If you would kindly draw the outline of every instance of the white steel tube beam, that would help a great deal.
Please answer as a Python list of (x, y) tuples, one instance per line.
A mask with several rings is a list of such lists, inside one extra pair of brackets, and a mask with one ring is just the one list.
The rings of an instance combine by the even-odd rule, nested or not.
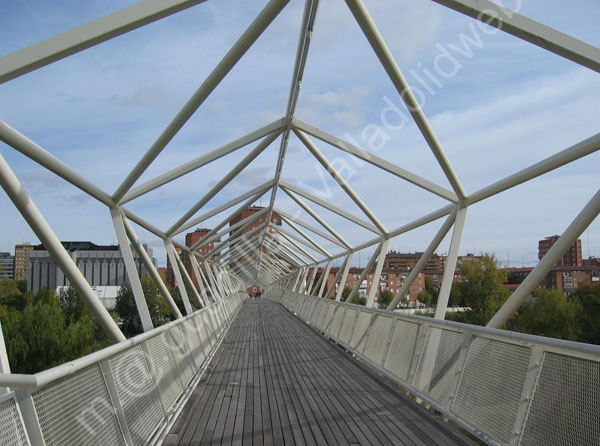
[[(280, 254), (284, 256), (289, 260), (294, 260), (294, 266), (299, 266), (298, 263), (302, 265), (308, 265), (308, 262), (303, 258), (294, 250), (289, 246), (284, 243), (279, 239), (276, 244), (267, 238), (262, 242), (271, 248), (273, 252)], [(288, 239), (292, 245), (300, 250), (302, 249), (299, 246)]]
[(110, 209), (111, 217), (125, 266), (126, 273), (133, 293), (135, 303), (143, 328), (146, 333), (154, 328), (148, 308), (138, 272), (126, 233), (121, 213), (118, 207), (114, 207)]
[[(190, 276), (184, 264), (179, 255), (175, 256), (178, 263), (178, 266), (182, 275), (183, 280), (185, 281), (191, 290), (195, 297), (197, 302), (202, 306), (200, 307), (205, 307), (206, 304), (201, 297), (194, 285), (193, 281)], [(182, 251), (188, 255), (189, 255), (189, 252)]]
[(113, 200), (109, 195), (96, 186), (31, 140), (23, 135), (3, 121), (0, 121), (0, 140), (68, 182), (107, 206), (113, 206)]
[[(291, 84), (286, 111), (286, 127), (281, 140), (278, 158), (274, 176), (275, 183), (272, 190), (270, 199), (268, 221), (271, 220), (278, 188), (289, 141), (292, 120), (295, 113), (303, 76), (311, 41), (313, 28), (318, 7), (318, 0), (306, 0), (296, 54)], [(257, 270), (259, 269), (262, 258), (262, 252), (261, 250), (257, 263)]]
[(240, 37), (214, 69), (165, 129), (116, 190), (113, 196), (114, 201), (118, 203), (154, 160), (191, 117), (205, 100), (235, 65), (286, 5), (289, 0), (271, 0), (259, 14), (256, 18)]
[[(215, 246), (210, 252), (206, 254), (205, 258), (210, 258), (214, 253), (218, 252), (238, 240), (242, 234), (248, 236), (268, 225), (266, 222), (258, 226), (247, 233), (243, 234), (243, 229), (250, 225), (262, 215), (258, 215), (264, 211), (260, 211), (251, 217), (246, 219), (241, 220), (239, 223), (243, 223), (232, 236)], [(230, 231), (229, 227), (226, 232)]]
[(6, 82), (76, 53), (148, 24), (203, 2), (206, 0), (145, 0), (102, 17), (5, 56), (0, 61), (0, 83)]
[(330, 260), (327, 263), (326, 267), (321, 277), (320, 283), (317, 284), (318, 291), (317, 293), (317, 297), (324, 297), (323, 293), (325, 290), (327, 284), (327, 280), (334, 261)]
[(284, 124), (283, 118), (231, 142), (221, 147), (206, 153), (169, 171), (130, 190), (121, 201), (121, 205), (147, 193), (208, 164), (245, 146), (274, 132), (279, 133)]
[(313, 265), (313, 270), (311, 274), (310, 279), (308, 282), (307, 288), (304, 290), (304, 294), (306, 294), (310, 295), (311, 293), (318, 269), (318, 265)]
[(257, 238), (261, 233), (255, 233), (250, 237), (241, 239), (243, 244), (237, 244), (220, 257), (216, 258), (215, 261), (219, 261), (221, 263), (229, 262), (230, 263), (250, 251), (257, 247), (260, 242)]
[(572, 37), (501, 6), (491, 1), (485, 0), (432, 0), (438, 3), (517, 37), (595, 71), (600, 73), (600, 49)]
[(337, 232), (315, 212), (294, 193), (284, 188), (284, 192), (291, 198), (303, 209), (320, 224), (334, 237), (340, 242), (348, 249), (352, 249), (352, 246)]
[(383, 234), (387, 234), (387, 231), (383, 225), (355, 192), (342, 176), (320, 151), (314, 143), (309, 139), (305, 133), (295, 128), (294, 132), (300, 140), (307, 148), (325, 169), (369, 219)]
[(387, 308), (388, 311), (393, 311), (399, 303), (401, 298), (408, 292), (412, 284), (423, 270), (431, 256), (438, 247), (445, 237), (454, 223), (456, 217), (457, 209), (455, 209), (445, 221), (434, 237), (425, 251), (402, 285), (400, 289), (394, 297)]
[(182, 314), (174, 301), (153, 263), (152, 260), (144, 248), (133, 228), (127, 218), (122, 218), (123, 223), (128, 237), (131, 243), (148, 270), (163, 297), (169, 306), (173, 315), (177, 318), (181, 318)]
[[(297, 225), (302, 226), (317, 235), (333, 243), (342, 248), (347, 249), (344, 245), (335, 238), (324, 232), (308, 224), (299, 218), (295, 218), (284, 212), (276, 208), (275, 207), (275, 211), (293, 228), (298, 232), (300, 231)], [(320, 245), (318, 245), (320, 251), (327, 255), (328, 255)]]
[(129, 209), (125, 208), (126, 207), (121, 207), (121, 209), (127, 218), (158, 237), (164, 240), (167, 237), (165, 233)]
[(346, 259), (342, 267), (338, 271), (335, 277), (330, 289), (329, 289), (324, 297), (328, 297), (334, 287), (341, 272), (340, 285), (337, 291), (335, 300), (339, 302), (341, 299), (343, 291), (349, 272), (354, 254), (354, 252), (347, 253)]
[(374, 304), (375, 298), (379, 284), (382, 270), (385, 261), (387, 250), (389, 243), (390, 239), (386, 239), (382, 241), (377, 263), (375, 269), (373, 276), (372, 282), (367, 297), (367, 302), (366, 306), (371, 308)]
[(460, 202), (464, 201), (466, 194), (453, 168), (417, 100), (380, 33), (361, 0), (345, 0), (356, 20), (402, 99), (405, 103), (409, 111), (445, 174)]
[[(302, 248), (298, 243), (296, 243), (292, 237), (282, 230), (278, 232), (284, 239), (288, 241), (299, 251), (304, 255), (314, 262), (319, 261), (307, 251)], [(283, 240), (277, 240), (281, 246), (286, 248), (295, 254), (299, 258), (298, 254), (290, 247), (283, 243)]]
[(211, 231), (191, 246), (192, 251), (197, 249), (197, 248), (206, 244), (218, 237), (228, 232), (231, 233), (235, 232), (239, 227), (248, 222), (254, 222), (268, 211), (268, 209), (264, 209), (256, 213), (250, 218), (243, 219), (227, 228), (227, 229), (218, 233), (217, 232), (245, 209), (247, 209), (256, 199), (259, 195), (256, 195), (242, 205), (220, 223), (214, 227)]
[(570, 247), (596, 218), (600, 212), (600, 191), (599, 189), (550, 249), (542, 258), (538, 264), (529, 274), (489, 322), (486, 327), (493, 328), (501, 328), (505, 323), (540, 283)]
[(125, 337), (106, 309), (101, 303), (81, 272), (74, 263), (72, 259), (42, 215), (2, 156), (0, 154), (0, 184), (17, 209), (26, 221), (38, 238), (54, 259), (58, 266), (68, 279), (71, 284), (83, 299), (96, 320), (111, 340), (117, 342), (126, 341)]
[(381, 231), (373, 225), (357, 217), (352, 214), (329, 203), (324, 200), (297, 187), (282, 180), (280, 182), (280, 187), (291, 191), (338, 215), (377, 234), (382, 235)]
[(251, 197), (257, 195), (259, 192), (268, 190), (274, 184), (274, 180), (272, 179), (259, 186), (221, 205), (214, 208), (199, 216), (192, 219), (173, 234), (177, 235), (182, 232), (193, 227), (231, 207)]
[(381, 251), (382, 245), (380, 244), (375, 251), (369, 260), (362, 272), (348, 297), (347, 296), (346, 302), (351, 303), (358, 294), (361, 285), (364, 280), (367, 280), (367, 289), (368, 287), (368, 275), (378, 257), (379, 257)]
[(309, 243), (304, 239), (288, 231), (280, 226), (278, 226), (271, 224), (270, 227), (276, 232), (282, 236), (282, 237), (285, 235), (288, 236), (283, 238), (289, 239), (290, 237), (304, 246), (314, 251), (318, 251), (319, 253), (323, 252), (318, 250), (313, 245)]
[(458, 199), (455, 193), (392, 163), (376, 155), (350, 143), (296, 118), (294, 122), (296, 128), (321, 140), (341, 150), (413, 184), (421, 188), (452, 202), (457, 202)]
[(212, 268), (209, 262), (205, 261), (203, 261), (203, 262), (207, 276), (208, 277), (211, 284), (211, 291), (212, 289), (214, 295), (220, 300), (224, 297), (222, 293), (221, 289), (213, 273)]
[(583, 157), (600, 150), (600, 133), (595, 135), (564, 150), (501, 180), (479, 190), (469, 195), (466, 201), (468, 205), (476, 203), (483, 200), (556, 169)]
[(174, 233), (183, 225), (199, 210), (215, 196), (220, 191), (263, 151), (279, 136), (277, 132), (266, 137), (229, 172), (210, 189), (197, 203), (166, 231), (167, 235), (171, 235)]
[(172, 268), (179, 291), (181, 297), (184, 305), (185, 310), (188, 315), (194, 312), (193, 311), (181, 273), (179, 269), (179, 263), (177, 260), (178, 254), (171, 240), (167, 238), (164, 241), (166, 252)]
[(450, 246), (450, 249), (447, 257), (441, 285), (438, 295), (438, 299), (434, 316), (435, 319), (444, 320), (447, 308), (457, 262), (458, 253), (466, 220), (467, 208), (464, 207), (457, 210)]
[(195, 256), (191, 253), (188, 253), (188, 257), (195, 275), (203, 300), (207, 306), (210, 302), (204, 286), (203, 280), (202, 273), (199, 266)]

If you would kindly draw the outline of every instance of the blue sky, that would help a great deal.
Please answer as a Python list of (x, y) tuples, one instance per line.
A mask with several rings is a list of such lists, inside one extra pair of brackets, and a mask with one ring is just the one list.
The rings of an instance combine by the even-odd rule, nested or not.
[[(467, 192), (472, 192), (597, 133), (600, 77), (595, 73), (502, 32), (494, 33), (468, 18), (427, 0), (381, 1), (365, 2), (410, 84), (420, 91), (424, 110)], [(111, 193), (248, 25), (266, 2), (209, 1), (0, 86), (0, 118)], [(296, 116), (335, 135), (354, 140), (403, 167), (449, 188), (448, 183), (415, 125), (388, 111), (394, 130), (385, 127), (381, 116), (386, 107), (406, 112), (403, 104), (342, 0), (330, 0), (320, 6)], [(285, 110), (304, 2), (292, 0), (141, 178), (140, 183), (283, 116)], [(461, 252), (495, 252), (501, 263), (519, 266), (537, 262), (537, 240), (562, 231), (598, 188), (598, 153), (469, 208)], [(112, 243), (115, 239), (107, 208), (0, 142), (1, 152), (60, 238)], [(135, 2), (131, 1), (5, 1), (0, 4), (0, 56)], [(369, 166), (364, 166), (320, 142), (322, 152), (343, 167), (349, 183), (390, 230), (445, 205), (443, 200)], [(164, 230), (189, 209), (220, 177), (253, 148), (253, 144), (126, 205)], [(600, 4), (593, 0), (578, 1), (565, 7), (564, 2), (504, 0), (504, 5), (596, 46), (600, 45), (597, 23)], [(320, 193), (340, 207), (361, 213), (295, 138), (291, 139), (283, 175), (284, 180)], [(275, 165), (279, 139), (207, 205), (207, 210), (271, 178)], [(13, 251), (15, 243), (37, 240), (4, 193), (0, 192), (0, 251)], [(441, 223), (437, 222), (391, 241), (395, 250), (423, 250)], [(368, 231), (357, 228), (325, 210), (322, 215), (353, 245), (372, 238)], [(582, 238), (584, 254), (600, 256), (600, 223), (596, 220)], [(165, 262), (160, 240), (138, 227), (140, 237), (153, 247), (161, 265)], [(276, 206), (293, 214), (298, 208), (279, 191)], [(448, 239), (437, 252), (448, 251)], [(306, 213), (301, 218), (316, 225)], [(361, 258), (363, 265), (371, 248)]]

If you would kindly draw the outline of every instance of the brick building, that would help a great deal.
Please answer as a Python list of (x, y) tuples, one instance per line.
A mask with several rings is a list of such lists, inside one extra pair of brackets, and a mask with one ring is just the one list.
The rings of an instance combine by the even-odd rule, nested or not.
[[(185, 244), (188, 248), (192, 246), (209, 233), (212, 229), (204, 228), (199, 228), (194, 231), (186, 234), (185, 239)], [(175, 247), (176, 251), (183, 263), (196, 288), (198, 289), (198, 285), (196, 277), (192, 267), (191, 261), (186, 253), (181, 248)], [(220, 237), (214, 240), (197, 248), (195, 251), (204, 256), (205, 256), (213, 250), (216, 244), (220, 243)], [(166, 272), (167, 282), (170, 287), (174, 288), (176, 284), (175, 276), (169, 259), (167, 257), (167, 263)], [(214, 260), (215, 256), (213, 253), (209, 259)], [(200, 267), (203, 268), (202, 263), (199, 258)]]
[[(581, 241), (578, 239), (567, 251), (555, 266), (582, 266), (583, 264)], [(538, 259), (541, 260), (559, 238), (558, 234), (544, 238), (538, 242)]]
[(24, 243), (15, 245), (14, 268), (14, 280), (27, 280), (28, 276), (29, 260), (28, 261), (29, 254), (33, 249), (33, 245), (28, 243)]

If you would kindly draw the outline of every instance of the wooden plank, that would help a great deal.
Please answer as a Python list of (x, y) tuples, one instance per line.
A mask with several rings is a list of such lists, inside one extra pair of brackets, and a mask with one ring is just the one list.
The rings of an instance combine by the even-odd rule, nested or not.
[(283, 444), (314, 445), (376, 445), (383, 444), (406, 445), (472, 445), (477, 444), (430, 413), (305, 324), (279, 304), (265, 300), (251, 300), (244, 303), (212, 361), (206, 376), (184, 409), (185, 419), (176, 423), (177, 429), (168, 437), (171, 445), (176, 435), (180, 445), (203, 444), (270, 446)]

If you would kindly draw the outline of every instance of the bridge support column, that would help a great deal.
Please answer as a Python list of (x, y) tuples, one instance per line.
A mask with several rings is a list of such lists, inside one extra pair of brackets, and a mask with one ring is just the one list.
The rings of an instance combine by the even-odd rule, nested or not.
[[(387, 249), (389, 244), (390, 238), (383, 240), (381, 244), (377, 263), (373, 277), (371, 286), (368, 293), (367, 302), (366, 307), (372, 307), (374, 303), (375, 297), (379, 284), (382, 270), (386, 255)], [(368, 281), (368, 274), (367, 279)]]
[(434, 316), (435, 319), (445, 319), (446, 312), (450, 293), (456, 267), (457, 259), (466, 217), (467, 207), (462, 207), (457, 212), (450, 246), (450, 250), (444, 267), (444, 271), (441, 288), (438, 296), (438, 300)]
[(382, 245), (381, 243), (371, 257), (366, 265), (349, 295), (346, 300), (347, 303), (352, 303), (354, 297), (358, 295), (359, 290), (363, 280), (367, 279), (367, 287), (368, 285), (368, 273), (375, 263), (381, 251)]
[(200, 292), (206, 305), (208, 305), (210, 302), (204, 286), (202, 274), (198, 263), (196, 257), (193, 253), (188, 253), (188, 256), (197, 281), (199, 286)]
[(318, 297), (322, 297), (322, 294), (326, 286), (329, 273), (331, 269), (332, 263), (333, 262), (330, 258), (327, 263), (325, 268), (320, 278), (315, 287), (318, 290), (316, 296)]
[(189, 299), (185, 285), (179, 269), (179, 264), (177, 260), (178, 255), (170, 239), (164, 239), (164, 242), (168, 258), (172, 267), (173, 272), (175, 276), (176, 283), (179, 289), (180, 295), (182, 299), (186, 312), (189, 316), (193, 311)]
[(340, 285), (337, 291), (335, 300), (339, 302), (341, 299), (343, 291), (348, 275), (351, 264), (355, 252), (350, 252), (347, 256), (343, 266), (339, 269), (337, 274), (331, 287), (327, 292), (325, 297), (327, 297), (335, 285), (338, 279), (340, 272), (342, 273), (340, 281)]
[(121, 214), (118, 207), (111, 207), (110, 212), (117, 237), (122, 256), (124, 261), (127, 274), (132, 290), (138, 313), (140, 317), (144, 332), (154, 329), (153, 325), (147, 305), (135, 262), (127, 236)]

